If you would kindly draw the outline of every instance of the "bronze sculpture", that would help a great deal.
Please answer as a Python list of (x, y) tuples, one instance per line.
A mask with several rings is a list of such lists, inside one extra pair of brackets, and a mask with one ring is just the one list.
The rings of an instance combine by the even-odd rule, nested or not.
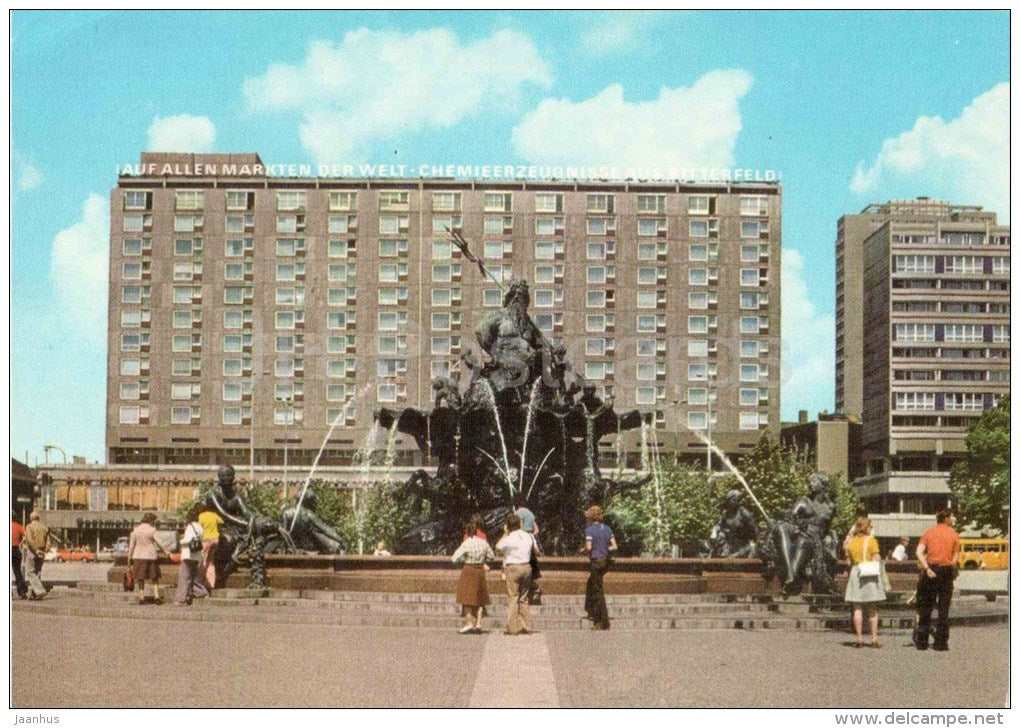
[(743, 493), (735, 489), (728, 492), (722, 506), (722, 512), (707, 543), (707, 555), (711, 558), (748, 558), (754, 556), (756, 549), (757, 525), (752, 514), (742, 503)]
[(763, 578), (778, 577), (784, 594), (798, 594), (805, 584), (810, 584), (814, 594), (830, 594), (835, 592), (834, 576), (838, 566), (837, 540), (830, 527), (836, 512), (836, 505), (828, 492), (828, 478), (821, 473), (814, 473), (809, 480), (810, 493), (796, 501), (788, 512), (776, 519), (762, 545)]
[(318, 500), (314, 490), (308, 490), (300, 506), (292, 506), (284, 510), (280, 519), (283, 530), (289, 532), (293, 545), (296, 549), (327, 554), (343, 554), (346, 550), (346, 545), (342, 536), (318, 516), (316, 509)]

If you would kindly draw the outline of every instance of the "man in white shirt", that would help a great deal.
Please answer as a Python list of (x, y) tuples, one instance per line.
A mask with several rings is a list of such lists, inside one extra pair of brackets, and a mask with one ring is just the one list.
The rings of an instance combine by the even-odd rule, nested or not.
[(507, 517), (503, 535), (496, 545), (496, 549), (503, 557), (508, 599), (508, 622), (505, 634), (511, 635), (526, 634), (532, 631), (528, 601), (528, 595), (531, 579), (531, 570), (530, 561), (535, 544), (534, 537), (522, 529), (521, 518), (514, 512)]
[(907, 557), (907, 546), (910, 541), (906, 538), (901, 538), (899, 543), (895, 548), (892, 554), (892, 559), (898, 561), (904, 561)]

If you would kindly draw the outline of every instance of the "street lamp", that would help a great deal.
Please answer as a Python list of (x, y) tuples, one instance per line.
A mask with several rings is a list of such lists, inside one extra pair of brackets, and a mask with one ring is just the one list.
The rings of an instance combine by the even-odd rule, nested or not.
[[(285, 503), (288, 496), (288, 459), (290, 430), (289, 427), (284, 431), (284, 451), (283, 474), (283, 499)], [(285, 414), (284, 421), (285, 427), (294, 425), (293, 395), (278, 397), (275, 400), (285, 405)]]
[(67, 459), (66, 454), (64, 450), (58, 446), (50, 444), (43, 445), (45, 456), (45, 461), (48, 465), (48, 455), (51, 450), (57, 450), (61, 452), (63, 459), (63, 464), (67, 465)]

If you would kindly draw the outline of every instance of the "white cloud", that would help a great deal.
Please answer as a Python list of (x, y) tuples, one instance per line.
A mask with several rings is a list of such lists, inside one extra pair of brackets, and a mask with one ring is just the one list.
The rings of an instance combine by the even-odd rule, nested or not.
[(40, 171), (29, 158), (17, 150), (12, 148), (12, 157), (17, 177), (17, 186), (22, 191), (28, 191), (36, 188), (42, 183), (42, 176)]
[(109, 253), (109, 203), (102, 197), (92, 193), (84, 203), (81, 218), (70, 226), (58, 232), (53, 241), (51, 261), (51, 278), (56, 290), (61, 314), (83, 337), (96, 341), (103, 341), (106, 335)]
[(905, 197), (920, 194), (942, 197), (959, 204), (979, 204), (1009, 219), (1009, 156), (1010, 84), (1002, 83), (974, 99), (958, 118), (946, 122), (940, 117), (920, 116), (911, 130), (884, 141), (877, 156), (870, 165), (859, 162), (849, 187), (854, 193), (863, 194), (878, 190), (896, 189), (892, 197)]
[(341, 42), (319, 41), (310, 44), (302, 65), (275, 64), (261, 76), (246, 78), (242, 88), (250, 109), (257, 111), (298, 111), (304, 118), (299, 130), (302, 143), (318, 162), (337, 162), (364, 151), (368, 141), (431, 128), (446, 128), (483, 109), (511, 107), (524, 83), (531, 82), (548, 86), (552, 81), (552, 72), (528, 37), (514, 30), (503, 30), (465, 45), (450, 30), (438, 28), (406, 34), (393, 31), (373, 31), (363, 28), (346, 34)]
[(599, 54), (612, 53), (626, 48), (642, 41), (646, 34), (661, 14), (658, 11), (607, 11), (588, 14), (588, 22), (582, 36), (582, 45), (588, 50)]
[(627, 102), (621, 85), (611, 85), (595, 96), (575, 103), (567, 99), (547, 99), (525, 117), (513, 131), (513, 142), (518, 153), (530, 161), (553, 164), (611, 165), (626, 168), (656, 168), (664, 171), (695, 167), (726, 167), (732, 165), (735, 140), (742, 126), (738, 103), (753, 83), (750, 74), (741, 70), (721, 70), (707, 73), (688, 88), (662, 88), (657, 99), (650, 101)]
[(155, 117), (148, 130), (148, 151), (161, 152), (179, 152), (202, 153), (211, 151), (215, 138), (215, 126), (208, 117), (182, 114), (169, 117)]
[(782, 402), (784, 413), (806, 408), (812, 415), (821, 410), (831, 410), (834, 403), (834, 372), (835, 320), (833, 315), (819, 312), (809, 296), (802, 256), (796, 249), (783, 249), (781, 282), (782, 300)]

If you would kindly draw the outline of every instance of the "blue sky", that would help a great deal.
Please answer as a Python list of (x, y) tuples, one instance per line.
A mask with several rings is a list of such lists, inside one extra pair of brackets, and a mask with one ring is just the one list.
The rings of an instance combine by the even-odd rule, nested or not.
[(12, 454), (36, 460), (46, 442), (92, 459), (103, 459), (105, 378), (105, 286), (108, 198), (119, 164), (134, 162), (151, 143), (205, 151), (257, 151), (266, 162), (523, 163), (669, 163), (781, 170), (783, 177), (784, 419), (833, 407), (834, 234), (837, 218), (872, 201), (927, 195), (994, 209), (1008, 220), (1009, 16), (1000, 12), (655, 12), (385, 12), (226, 13), (14, 12), (11, 31)]

